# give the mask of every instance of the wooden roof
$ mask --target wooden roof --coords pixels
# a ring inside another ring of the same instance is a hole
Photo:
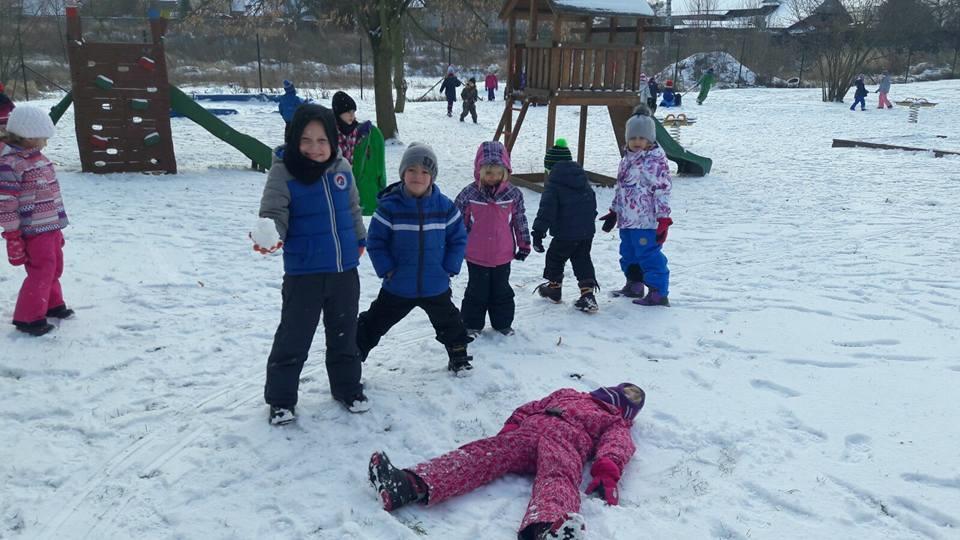
[[[518,19],[525,19],[529,17],[530,7],[530,2],[536,2],[536,9],[540,15],[564,15],[574,17],[590,16],[597,17],[633,17],[654,18],[654,12],[646,0],[507,0],[500,12],[500,19],[508,19],[511,13]]]

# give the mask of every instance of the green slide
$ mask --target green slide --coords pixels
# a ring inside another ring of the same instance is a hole
[[[58,104],[51,108],[50,115],[53,122],[55,125],[60,120],[62,116],[72,103],[72,92],[68,92],[66,95]]]
[[[692,153],[686,150],[670,136],[669,132],[664,127],[658,119],[654,118],[656,124],[657,136],[657,142],[663,149],[669,159],[677,163],[679,174],[686,174],[696,176],[703,176],[710,173],[712,165],[712,160]]]
[[[238,132],[206,110],[199,104],[176,87],[170,85],[171,106],[174,110],[198,124],[212,134],[237,149],[266,171],[272,166],[272,152],[270,148],[255,138]]]

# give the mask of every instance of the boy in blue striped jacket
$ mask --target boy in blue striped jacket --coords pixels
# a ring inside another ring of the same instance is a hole
[[[378,197],[378,208],[372,218],[367,239],[367,248],[376,273],[383,281],[379,294],[366,312],[360,314],[357,329],[357,343],[363,360],[385,334],[415,307],[425,310],[436,331],[436,339],[444,345],[449,355],[448,369],[458,375],[472,368],[466,347],[470,341],[458,310],[451,300],[450,278],[460,272],[467,242],[467,235],[461,214],[452,201],[441,193],[435,184],[438,168],[436,155],[428,145],[412,142],[403,155],[400,166],[401,181],[387,187]]]

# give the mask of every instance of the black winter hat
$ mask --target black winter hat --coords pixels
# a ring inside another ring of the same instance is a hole
[[[552,169],[553,165],[561,161],[571,161],[573,160],[571,152],[568,147],[566,140],[561,138],[556,140],[553,147],[547,151],[544,161],[544,168],[548,171]]]
[[[357,110],[357,106],[354,100],[349,95],[342,91],[338,91],[333,95],[332,102],[333,113],[338,117],[345,112]]]

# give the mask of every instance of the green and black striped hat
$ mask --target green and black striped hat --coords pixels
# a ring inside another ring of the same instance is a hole
[[[552,148],[547,151],[544,160],[544,168],[548,171],[552,169],[553,165],[561,161],[573,161],[572,155],[568,147],[565,139],[561,138],[556,140]]]

